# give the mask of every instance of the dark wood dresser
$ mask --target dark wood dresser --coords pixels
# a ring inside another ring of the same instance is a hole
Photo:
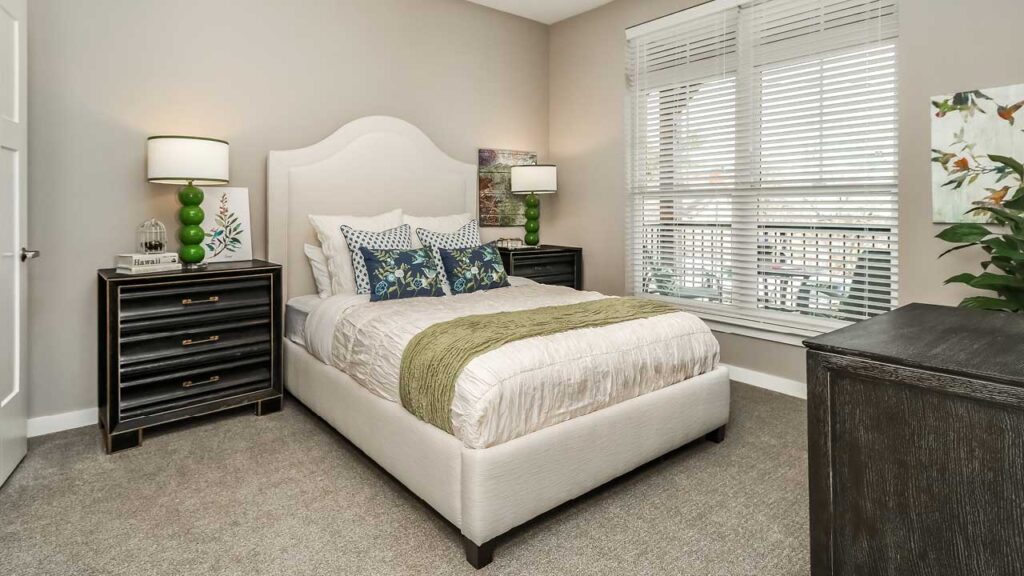
[[[813,576],[1008,575],[1024,575],[1024,315],[915,304],[807,341],[811,567]]]
[[[504,267],[509,275],[525,277],[540,283],[567,286],[581,291],[583,285],[582,248],[550,245],[540,245],[535,247],[528,247],[512,249],[499,248]]]
[[[282,360],[280,340],[282,331],[281,268],[275,264],[258,260],[233,263],[212,263],[205,270],[133,275],[118,274],[114,269],[98,270],[98,393],[100,421],[108,454],[141,445],[144,428],[241,405],[252,404],[260,415],[279,410],[282,402]]]

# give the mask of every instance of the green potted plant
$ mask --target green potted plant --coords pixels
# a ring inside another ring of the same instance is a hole
[[[997,186],[1003,182],[1010,182],[997,189],[989,189],[990,195],[983,200],[976,202],[968,214],[985,214],[991,225],[998,226],[998,231],[977,223],[961,223],[950,226],[936,236],[941,239],[957,245],[941,254],[940,258],[951,252],[979,245],[988,256],[981,264],[983,272],[977,275],[969,273],[958,274],[946,280],[944,284],[961,283],[974,288],[994,292],[996,296],[974,296],[962,299],[960,307],[1024,313],[1024,165],[1014,158],[989,154],[989,159],[996,164],[982,169],[997,176]],[[937,158],[932,160],[940,162],[945,158]]]

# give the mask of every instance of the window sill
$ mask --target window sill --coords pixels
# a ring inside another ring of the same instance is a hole
[[[644,294],[640,297],[655,299],[675,305],[681,310],[697,316],[715,332],[727,333],[802,348],[804,340],[828,333],[852,324],[852,322],[833,320],[809,319],[798,316],[787,321],[787,317],[776,315],[773,321],[739,317],[719,312],[715,307],[695,305],[682,299],[649,294]]]
[[[802,335],[786,333],[757,327],[710,319],[696,313],[708,326],[713,331],[773,342],[795,347],[804,348],[803,341],[819,334],[810,333]]]

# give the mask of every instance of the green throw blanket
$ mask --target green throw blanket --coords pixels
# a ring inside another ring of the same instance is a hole
[[[532,337],[549,335],[582,328],[598,327],[675,312],[679,309],[657,301],[633,298],[608,298],[581,303],[463,317],[433,325],[416,335],[404,349],[400,372],[400,392],[402,405],[418,418],[452,434],[450,412],[456,381],[464,367],[476,357],[510,342]]]

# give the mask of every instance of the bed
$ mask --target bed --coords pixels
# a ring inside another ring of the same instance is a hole
[[[371,303],[354,296],[338,295],[322,300],[316,294],[302,245],[316,242],[308,214],[375,214],[398,208],[417,215],[434,216],[476,211],[476,166],[451,159],[414,126],[396,118],[374,116],[349,123],[319,143],[298,150],[271,152],[268,159],[268,253],[271,260],[284,263],[284,288],[286,301],[285,384],[290,393],[331,425],[461,531],[467,559],[477,569],[491,561],[497,537],[539,515],[684,444],[705,437],[721,441],[729,416],[729,383],[726,369],[717,365],[717,344],[709,344],[706,327],[691,315],[676,313],[600,328],[590,328],[509,343],[472,361],[459,378],[452,407],[451,433],[416,418],[396,400],[396,359],[412,334],[433,322],[463,315],[602,299],[606,296],[513,279],[511,287],[467,295]],[[638,350],[639,360],[607,344],[609,334],[632,327]],[[510,358],[530,359],[529,376],[510,369]],[[577,359],[575,370],[558,372],[563,358]],[[637,371],[615,369],[636,361]],[[408,319],[389,326],[389,317]]]

